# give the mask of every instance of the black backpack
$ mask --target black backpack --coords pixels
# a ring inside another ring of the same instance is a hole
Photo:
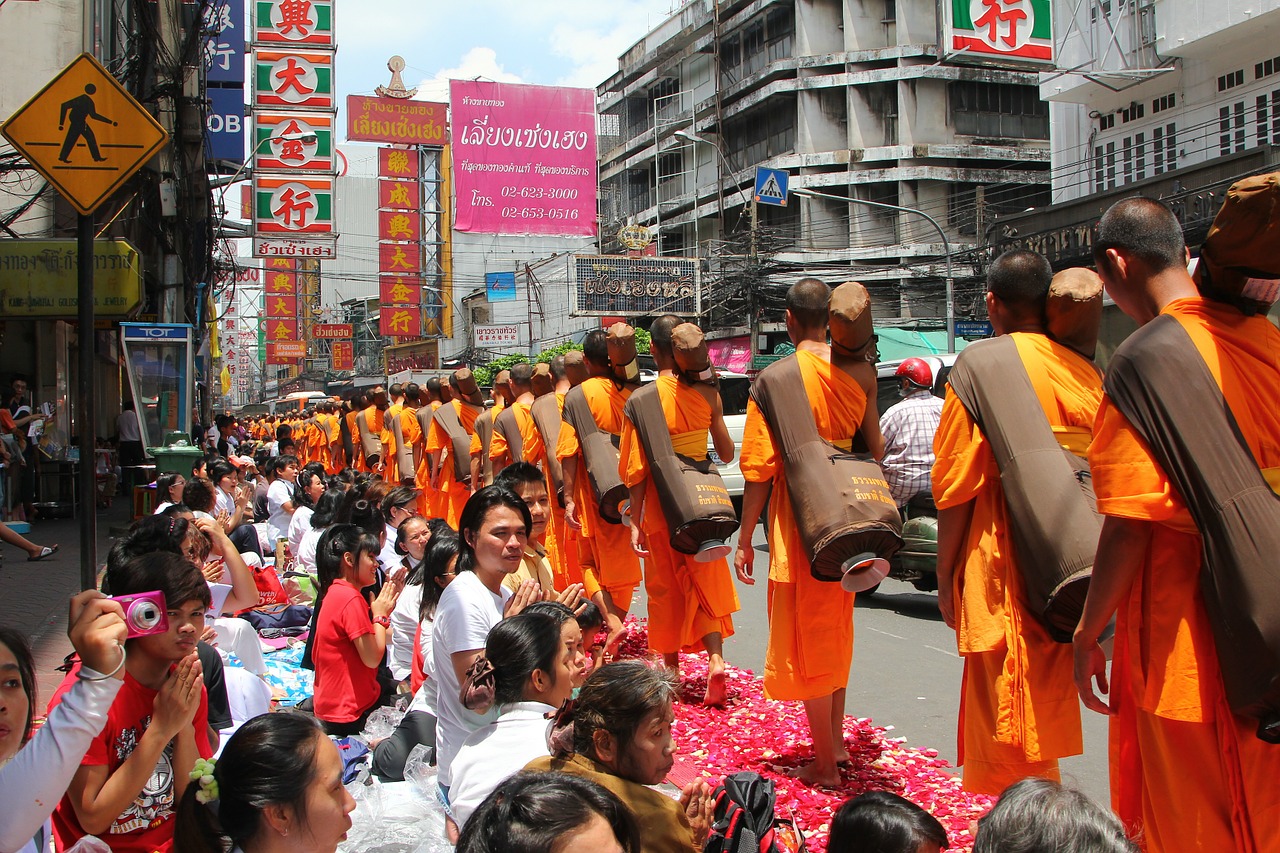
[[[802,853],[807,850],[803,837],[793,821],[775,816],[775,784],[754,772],[746,771],[727,775],[713,793],[713,822],[703,853]]]

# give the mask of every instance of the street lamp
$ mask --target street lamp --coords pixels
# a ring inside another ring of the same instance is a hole
[[[943,242],[946,266],[945,283],[947,342],[947,353],[955,353],[955,326],[954,289],[950,243],[943,229],[934,218],[920,210],[903,206],[820,192],[805,188],[792,188],[790,193],[804,197],[820,198],[913,214],[923,218],[936,229]]]
[[[714,141],[701,136],[689,129],[677,130],[673,135],[695,144],[699,143],[707,145],[713,148],[719,156],[721,162],[725,169],[726,175],[732,178],[736,171],[733,167],[722,147]],[[723,196],[722,191],[723,177],[717,184],[717,193],[720,204],[720,214],[723,221]],[[738,187],[739,191],[743,194],[744,204],[750,202],[745,189]],[[695,179],[694,197],[696,211],[697,193],[697,188]]]

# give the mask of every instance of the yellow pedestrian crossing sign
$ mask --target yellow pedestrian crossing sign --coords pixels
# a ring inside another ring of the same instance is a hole
[[[92,55],[86,53],[79,56],[0,127],[0,133],[82,214],[90,215],[161,148],[169,136],[155,120]]]

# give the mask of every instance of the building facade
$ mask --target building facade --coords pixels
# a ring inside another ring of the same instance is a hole
[[[1037,75],[1023,67],[972,63],[966,55],[939,54],[939,4],[925,0],[761,0],[748,2],[694,0],[656,28],[620,58],[619,72],[600,86],[602,235],[628,222],[655,228],[659,254],[705,258],[710,325],[718,328],[760,331],[756,319],[780,320],[784,289],[802,276],[815,275],[832,282],[855,278],[869,286],[878,323],[942,328],[946,248],[950,248],[959,283],[975,273],[974,251],[997,214],[1049,203],[1049,113],[1037,90]],[[792,199],[782,208],[750,204],[758,165],[787,171],[791,187],[824,195]],[[949,246],[923,217],[852,203],[846,199],[893,204],[926,213],[939,223]],[[976,289],[958,287],[957,316],[971,316]]]

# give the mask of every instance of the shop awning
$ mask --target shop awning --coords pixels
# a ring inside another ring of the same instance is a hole
[[[916,356],[925,356],[945,353],[947,348],[947,335],[945,331],[921,331],[892,327],[877,327],[879,361],[894,361]],[[955,341],[956,351],[961,351],[968,342],[965,338],[957,337]]]

